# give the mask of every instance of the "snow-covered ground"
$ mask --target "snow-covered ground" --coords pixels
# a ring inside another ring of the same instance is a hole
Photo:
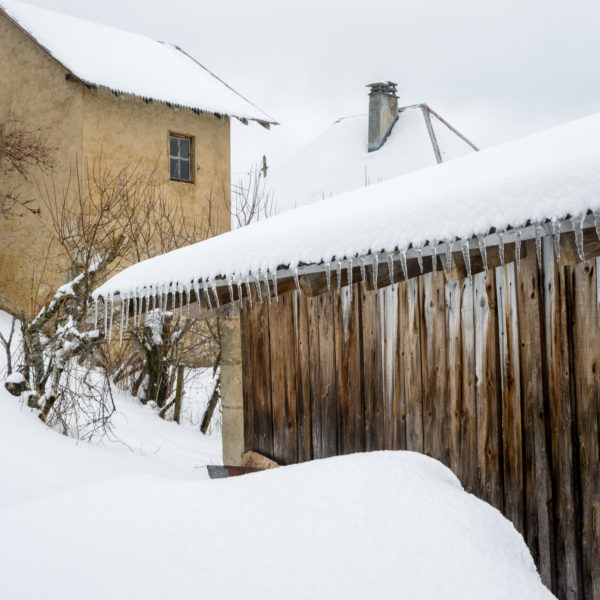
[[[514,527],[491,506],[464,492],[456,477],[438,462],[422,455],[406,452],[382,452],[338,457],[225,480],[208,480],[204,465],[220,461],[220,436],[203,437],[196,428],[161,421],[153,410],[122,394],[116,397],[118,410],[113,425],[119,441],[104,439],[102,444],[78,443],[47,428],[29,408],[0,388],[0,596],[1,600],[138,599],[336,598],[492,599],[497,598],[541,599],[553,597],[541,583],[529,551]]]

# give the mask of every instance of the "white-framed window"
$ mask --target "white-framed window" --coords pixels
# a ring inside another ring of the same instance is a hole
[[[188,136],[171,133],[169,135],[169,153],[170,179],[176,181],[189,182],[193,182],[193,138]]]

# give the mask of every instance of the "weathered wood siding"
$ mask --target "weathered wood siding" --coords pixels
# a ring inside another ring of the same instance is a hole
[[[525,242],[518,271],[514,262],[461,280],[447,281],[444,272],[428,273],[372,292],[359,283],[310,298],[295,292],[280,295],[279,302],[244,304],[242,315],[246,446],[285,464],[338,454],[383,449],[407,449],[422,452],[444,462],[457,474],[465,488],[500,509],[525,537],[545,583],[561,598],[600,599],[600,297],[599,258],[576,264],[563,255],[560,265],[554,259],[551,239],[544,239],[539,269],[534,241]]]

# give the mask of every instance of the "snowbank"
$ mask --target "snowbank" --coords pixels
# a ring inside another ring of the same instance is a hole
[[[327,459],[228,480],[200,481],[166,481],[153,478],[122,478],[89,485],[0,511],[0,528],[3,540],[0,556],[0,596],[14,600],[30,598],[142,599],[241,598],[399,598],[438,599],[553,598],[540,580],[523,539],[495,509],[465,492],[451,472],[433,459],[410,452],[382,452]],[[34,564],[36,577],[29,576]]]
[[[455,238],[470,239],[475,235],[486,235],[492,227],[501,231],[509,227],[520,228],[527,223],[583,214],[589,210],[600,210],[600,113],[583,119],[502,145],[286,212],[266,220],[142,262],[125,269],[94,292],[95,297],[107,297],[119,291],[122,296],[143,296],[150,290],[142,290],[143,286],[154,285],[154,293],[165,293],[170,282],[189,289],[193,280],[221,277],[234,282],[274,273],[282,264],[292,269],[302,263],[311,264],[381,252],[421,246],[432,240],[454,242]]]
[[[184,107],[271,123],[276,122],[236,92],[177,46],[160,42],[141,35],[132,33],[13,0],[0,0],[0,7],[70,72],[85,83],[105,87],[113,91],[174,104]]]

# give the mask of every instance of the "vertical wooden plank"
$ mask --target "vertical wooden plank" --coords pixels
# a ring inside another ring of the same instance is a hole
[[[255,396],[254,391],[254,384],[250,350],[253,342],[252,337],[252,333],[251,316],[248,311],[244,300],[240,309],[241,360],[242,358],[243,384],[244,430],[244,451],[252,450],[255,445],[254,440],[254,414],[255,410],[254,403]]]
[[[318,296],[314,298],[307,298],[308,327],[309,335],[309,363],[310,397],[311,435],[311,450],[313,459],[318,459],[323,457],[321,438],[321,384],[320,351],[319,320],[321,299]]]
[[[310,372],[309,325],[307,299],[305,295],[293,292],[297,308],[296,319],[296,351],[297,399],[298,447],[298,462],[312,460],[311,419],[311,397]]]
[[[496,269],[496,283],[498,314],[499,344],[499,358],[502,412],[502,441],[504,500],[504,514],[514,524],[518,531],[524,534],[524,502],[522,424],[518,323],[515,269],[515,263],[511,263]]]
[[[351,288],[342,288],[341,292],[335,292],[335,309],[336,365],[338,373],[337,391],[338,395],[338,453],[343,454],[364,451],[365,447],[364,432],[364,411],[362,394],[360,330],[360,304],[358,284],[354,284]]]
[[[425,274],[419,278],[421,286],[423,307],[421,317],[421,341],[422,361],[421,365],[423,392],[423,428],[424,452],[448,465],[448,446],[446,433],[448,424],[446,398],[446,338],[445,315],[445,281],[443,272]]]
[[[318,298],[318,325],[319,347],[320,378],[321,440],[321,452],[324,457],[337,455],[337,378],[335,348],[333,297],[334,292],[323,293]]]
[[[472,278],[466,278],[461,283],[461,366],[462,386],[459,436],[460,452],[460,461],[457,473],[466,491],[474,493],[477,489],[477,466],[478,462],[477,445],[477,410],[475,356],[475,333]]]
[[[281,464],[295,464],[298,459],[297,420],[297,403],[296,338],[294,313],[295,297],[293,292],[280,295],[280,299],[267,308],[269,312],[269,323],[271,366],[271,393],[273,417],[273,458]]]
[[[377,295],[379,300],[383,359],[384,399],[384,429],[385,435],[384,444],[386,449],[394,449],[394,439],[395,425],[393,412],[396,382],[396,352],[398,332],[398,297],[395,286],[389,286],[378,291]]]
[[[502,445],[501,425],[502,419],[499,387],[497,309],[496,302],[495,271],[491,270],[486,280],[485,273],[474,275],[475,346],[476,400],[477,404],[478,496],[502,511],[504,510],[501,455]]]
[[[575,600],[580,597],[579,592],[581,588],[580,574],[581,564],[577,533],[579,522],[575,469],[576,442],[572,434],[574,414],[571,407],[572,400],[569,359],[567,302],[564,270],[557,265],[554,255],[552,239],[546,236],[543,241],[543,262],[545,350],[546,370],[548,381],[548,394],[552,467],[553,498],[554,547],[556,571],[556,581],[554,589],[560,599]]]
[[[585,598],[597,600],[600,596],[600,397],[600,319],[598,307],[596,261],[592,259],[572,267],[573,276],[572,331],[574,375],[577,410],[577,426],[581,513],[581,534],[583,589]]]
[[[383,370],[380,315],[377,297],[375,292],[367,290],[365,286],[361,286],[362,357],[363,365],[363,386],[365,430],[365,447],[367,451],[384,449],[384,445]]]
[[[395,443],[402,448],[418,452],[424,452],[423,435],[423,399],[422,376],[422,354],[420,330],[421,324],[421,296],[419,280],[415,278],[397,284],[398,296],[398,343],[397,347],[398,379],[398,392],[395,396],[394,403],[394,420],[398,427],[394,434]]]
[[[446,283],[445,287],[446,301],[447,379],[447,387],[446,396],[448,407],[448,417],[449,425],[447,433],[449,450],[449,467],[461,478],[459,471],[461,454],[460,435],[462,388],[462,362],[461,339],[461,282],[457,280]]]
[[[407,424],[409,395],[407,382],[409,370],[408,363],[410,347],[407,342],[409,334],[409,310],[408,283],[402,282],[392,285],[392,291],[397,297],[397,342],[395,356],[395,379],[394,394],[392,404],[392,448],[396,450],[403,450],[408,448],[407,441]],[[420,371],[418,380],[420,381]]]
[[[244,378],[244,399],[245,407],[249,405],[251,414],[249,421],[252,428],[247,435],[248,449],[256,451],[269,457],[273,457],[273,416],[271,399],[270,366],[269,313],[267,304],[255,303],[250,307],[246,300],[243,310],[243,317],[246,321],[246,326],[244,338],[245,346],[242,351],[244,372],[247,377]]]
[[[525,538],[539,569],[544,584],[551,588],[553,583],[552,498],[552,489],[550,475],[550,454],[545,427],[547,411],[544,399],[544,388],[543,329],[541,319],[543,311],[540,301],[540,281],[536,254],[535,241],[531,240],[524,243],[525,254],[522,258],[518,286],[521,379],[521,389],[523,406],[526,510]]]

